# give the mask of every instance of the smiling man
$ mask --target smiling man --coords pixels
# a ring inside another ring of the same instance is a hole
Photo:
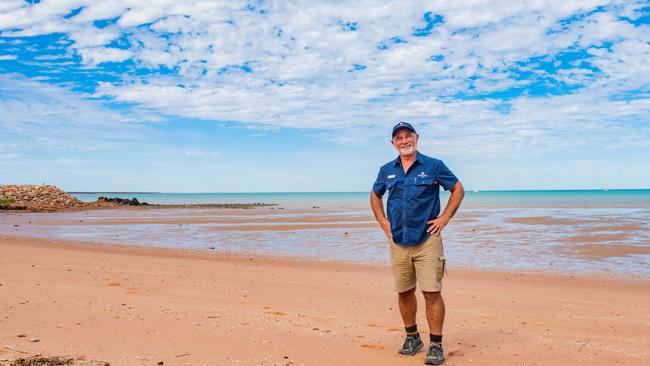
[[[430,344],[425,361],[427,365],[440,365],[445,361],[442,343],[442,334],[445,312],[445,305],[441,294],[445,265],[445,260],[441,232],[455,214],[464,196],[464,188],[456,177],[441,160],[425,156],[417,151],[418,135],[412,125],[406,122],[400,122],[393,128],[392,143],[400,156],[381,167],[370,196],[371,206],[376,219],[389,240],[391,263],[400,312],[405,326],[406,339],[399,353],[406,355],[415,355],[424,345],[418,332],[416,323],[417,301],[415,295],[416,285],[420,287],[424,297],[426,306],[426,315],[430,331]],[[451,191],[451,196],[443,213],[440,216],[439,186]],[[384,212],[382,196],[388,190],[387,208],[388,218]]]

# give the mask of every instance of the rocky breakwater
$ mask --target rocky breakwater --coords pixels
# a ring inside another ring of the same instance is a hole
[[[111,203],[122,205],[137,206],[145,206],[150,205],[146,202],[140,202],[137,198],[133,197],[132,199],[115,197],[113,198],[106,197],[100,196],[97,201],[100,205],[104,204]]]
[[[21,210],[46,211],[52,211],[70,208],[78,208],[85,207],[86,203],[82,202],[73,196],[53,185],[0,185],[0,209]]]

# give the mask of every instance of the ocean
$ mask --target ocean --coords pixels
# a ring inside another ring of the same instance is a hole
[[[79,199],[86,202],[94,201],[101,196],[127,198],[136,198],[140,201],[156,204],[257,203],[274,203],[287,206],[296,207],[322,206],[327,207],[338,207],[342,206],[363,208],[369,205],[369,192],[324,192],[248,193],[123,193],[100,192],[96,193],[72,193]],[[630,207],[650,208],[650,189],[640,189],[636,190],[523,190],[501,191],[467,191],[464,201],[462,206],[509,207]],[[443,191],[440,196],[443,206],[449,194]]]

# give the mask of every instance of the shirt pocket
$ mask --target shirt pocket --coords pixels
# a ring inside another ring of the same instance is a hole
[[[415,197],[427,197],[437,188],[435,179],[432,177],[424,177],[416,176],[414,183],[415,193],[414,191]]]
[[[415,183],[413,183],[417,186],[422,186],[433,185],[434,183],[434,179],[431,177],[424,177],[416,176],[415,179]]]

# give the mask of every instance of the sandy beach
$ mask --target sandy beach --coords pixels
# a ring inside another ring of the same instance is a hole
[[[335,1],[138,1],[0,0],[0,366],[340,366],[418,365],[443,362],[437,343],[441,335],[447,366],[638,366],[650,366],[650,117],[650,1],[427,1],[423,2]],[[425,348],[408,357],[421,343],[406,337],[403,317],[411,330],[414,312],[411,286],[417,280],[417,323]],[[441,279],[446,318],[438,295],[427,294],[431,336],[422,289],[439,290]]]
[[[402,341],[401,323],[391,288],[391,275],[388,266],[293,260],[190,250],[135,247],[1,235],[0,240],[0,361],[6,363],[17,357],[36,354],[67,355],[82,361],[103,360],[115,365],[194,365],[422,365],[424,353],[413,357],[398,356],[396,352]],[[444,291],[448,309],[444,341],[449,365],[562,365],[583,363],[596,364],[646,365],[650,356],[650,315],[644,309],[650,300],[650,285],[647,281],[551,275],[521,274],[510,272],[449,271]],[[425,333],[425,319],[419,314],[418,322]]]

